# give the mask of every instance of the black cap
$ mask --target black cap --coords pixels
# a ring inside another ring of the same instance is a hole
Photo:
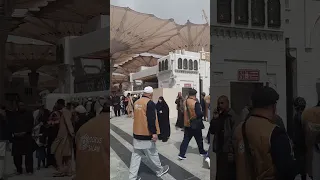
[[[269,87],[263,87],[254,91],[251,97],[252,103],[253,108],[263,108],[272,105],[276,104],[279,99],[279,95],[273,88]]]
[[[194,89],[190,89],[189,92],[189,96],[193,96],[197,94],[197,91]]]

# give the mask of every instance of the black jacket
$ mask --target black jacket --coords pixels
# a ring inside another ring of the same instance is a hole
[[[10,132],[8,123],[7,118],[2,115],[0,115],[0,141],[5,140],[10,140]]]

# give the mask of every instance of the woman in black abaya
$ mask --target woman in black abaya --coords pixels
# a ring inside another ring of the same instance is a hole
[[[156,105],[156,107],[158,118],[160,130],[159,140],[161,140],[164,142],[165,142],[169,139],[170,135],[170,125],[169,112],[169,108],[163,97],[161,97],[163,96],[159,97],[158,102]]]

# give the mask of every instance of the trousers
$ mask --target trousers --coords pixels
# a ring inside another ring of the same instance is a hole
[[[6,154],[7,146],[7,142],[5,141],[0,141],[0,179],[3,178],[4,178],[5,168],[5,162]]]
[[[185,156],[190,140],[194,137],[198,146],[199,152],[200,154],[204,154],[208,153],[204,150],[203,143],[202,131],[201,129],[197,129],[197,130],[189,128],[190,127],[185,127],[184,133],[184,137],[182,142],[180,146],[180,151],[179,156]]]
[[[156,170],[156,172],[157,174],[161,172],[163,169],[162,165],[161,164],[158,152],[155,146],[154,148],[146,149],[134,149],[134,151],[132,153],[130,166],[129,175],[129,180],[136,180],[137,178],[138,173],[141,161],[141,159],[144,155],[148,160],[148,161],[152,163]]]

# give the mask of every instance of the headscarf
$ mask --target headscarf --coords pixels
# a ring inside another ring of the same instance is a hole
[[[160,96],[158,101],[156,105],[156,109],[157,109],[164,108],[162,107],[168,108],[168,106],[165,100],[164,100],[163,96]],[[159,101],[160,99],[161,101],[162,102]]]
[[[83,114],[87,113],[87,111],[85,107],[81,105],[79,105],[75,108],[75,112],[80,113],[78,114]]]

